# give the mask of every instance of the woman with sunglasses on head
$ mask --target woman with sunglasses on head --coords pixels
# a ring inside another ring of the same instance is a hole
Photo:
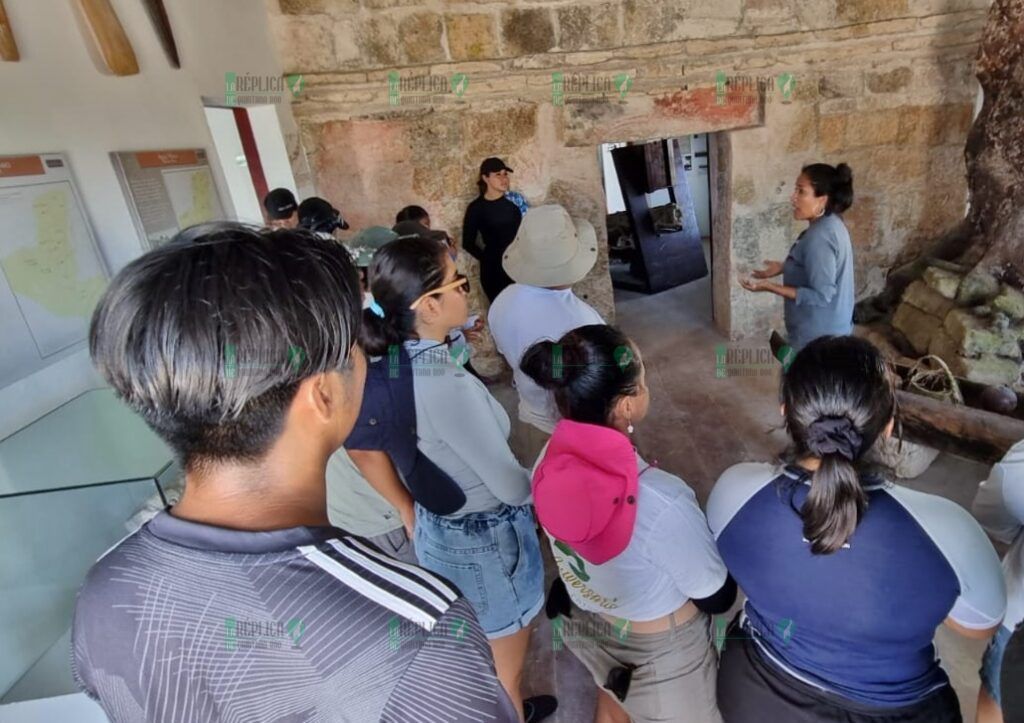
[[[473,605],[492,647],[498,677],[527,722],[543,720],[558,706],[553,696],[541,696],[523,701],[519,688],[529,639],[529,626],[543,605],[543,567],[530,500],[530,477],[517,461],[507,443],[511,425],[507,414],[479,380],[466,372],[448,344],[449,332],[467,321],[468,280],[460,275],[445,248],[428,239],[408,238],[389,243],[374,255],[369,274],[373,304],[364,312],[363,347],[369,355],[397,357],[397,345],[402,345],[410,360],[411,369],[397,369],[398,374],[412,373],[420,451],[460,486],[467,499],[460,509],[448,515],[437,515],[416,504],[414,542],[420,565],[453,581]]]
[[[784,466],[744,463],[728,468],[719,479],[708,500],[707,515],[725,563],[748,599],[727,633],[718,676],[718,703],[726,723],[841,721],[848,723],[952,723],[962,721],[957,697],[937,657],[932,640],[940,623],[969,638],[990,638],[1004,615],[1006,599],[998,558],[980,526],[967,511],[951,500],[895,485],[861,467],[861,458],[879,438],[892,433],[897,408],[891,375],[879,351],[865,340],[847,336],[815,338],[797,354],[782,382],[783,417],[796,451],[796,463]]]
[[[552,390],[561,418],[533,475],[534,499],[539,520],[549,538],[563,585],[553,585],[549,613],[560,612],[552,626],[592,675],[599,691],[594,723],[720,723],[715,694],[716,656],[710,629],[711,615],[726,612],[736,599],[736,585],[728,575],[693,491],[681,479],[646,463],[633,447],[631,434],[647,415],[649,398],[644,365],[635,346],[620,330],[596,323],[567,332],[557,341],[540,341],[524,352],[521,369],[545,389]]]

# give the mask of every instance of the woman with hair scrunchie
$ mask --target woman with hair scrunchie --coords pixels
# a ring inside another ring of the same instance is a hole
[[[892,434],[896,404],[890,371],[878,350],[865,340],[844,336],[815,338],[797,354],[782,382],[783,416],[795,449],[795,462],[784,466],[744,462],[724,471],[708,499],[707,516],[723,560],[748,600],[727,631],[718,677],[718,705],[726,723],[841,721],[848,723],[952,723],[962,721],[957,697],[931,643],[940,623],[969,638],[991,637],[1004,614],[1006,599],[998,558],[980,526],[966,510],[950,500],[898,486],[862,468],[862,457],[878,439]]]
[[[763,268],[752,272],[749,278],[740,278],[741,287],[754,292],[767,291],[784,297],[784,315],[789,347],[796,352],[816,337],[827,335],[845,335],[851,333],[854,301],[854,264],[850,236],[841,216],[853,203],[853,183],[851,168],[843,163],[833,166],[821,162],[802,167],[790,199],[795,219],[808,221],[810,226],[799,235],[784,262],[767,261]],[[782,274],[783,284],[769,280]]]

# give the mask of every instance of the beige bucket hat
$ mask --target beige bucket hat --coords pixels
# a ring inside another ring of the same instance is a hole
[[[515,282],[540,287],[551,287],[575,284],[586,276],[595,264],[598,253],[596,232],[591,223],[583,219],[572,219],[563,206],[551,204],[529,209],[524,216],[515,238],[503,255],[503,269]]]

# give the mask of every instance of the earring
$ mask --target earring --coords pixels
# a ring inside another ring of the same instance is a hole
[[[627,420],[627,432],[628,434],[632,434],[634,432],[634,428],[631,422],[631,420]]]
[[[816,215],[817,218],[821,218],[825,213],[825,207],[824,205],[820,207],[820,208]]]

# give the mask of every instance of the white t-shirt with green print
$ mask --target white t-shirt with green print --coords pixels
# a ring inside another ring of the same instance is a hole
[[[681,479],[655,467],[650,467],[637,455],[638,470],[644,470],[640,477],[636,521],[632,537],[622,553],[600,565],[585,561],[565,543],[548,536],[555,561],[572,600],[581,609],[639,622],[653,620],[671,613],[690,599],[707,597],[719,590],[726,580],[727,573],[704,515],[698,504],[694,493]]]

